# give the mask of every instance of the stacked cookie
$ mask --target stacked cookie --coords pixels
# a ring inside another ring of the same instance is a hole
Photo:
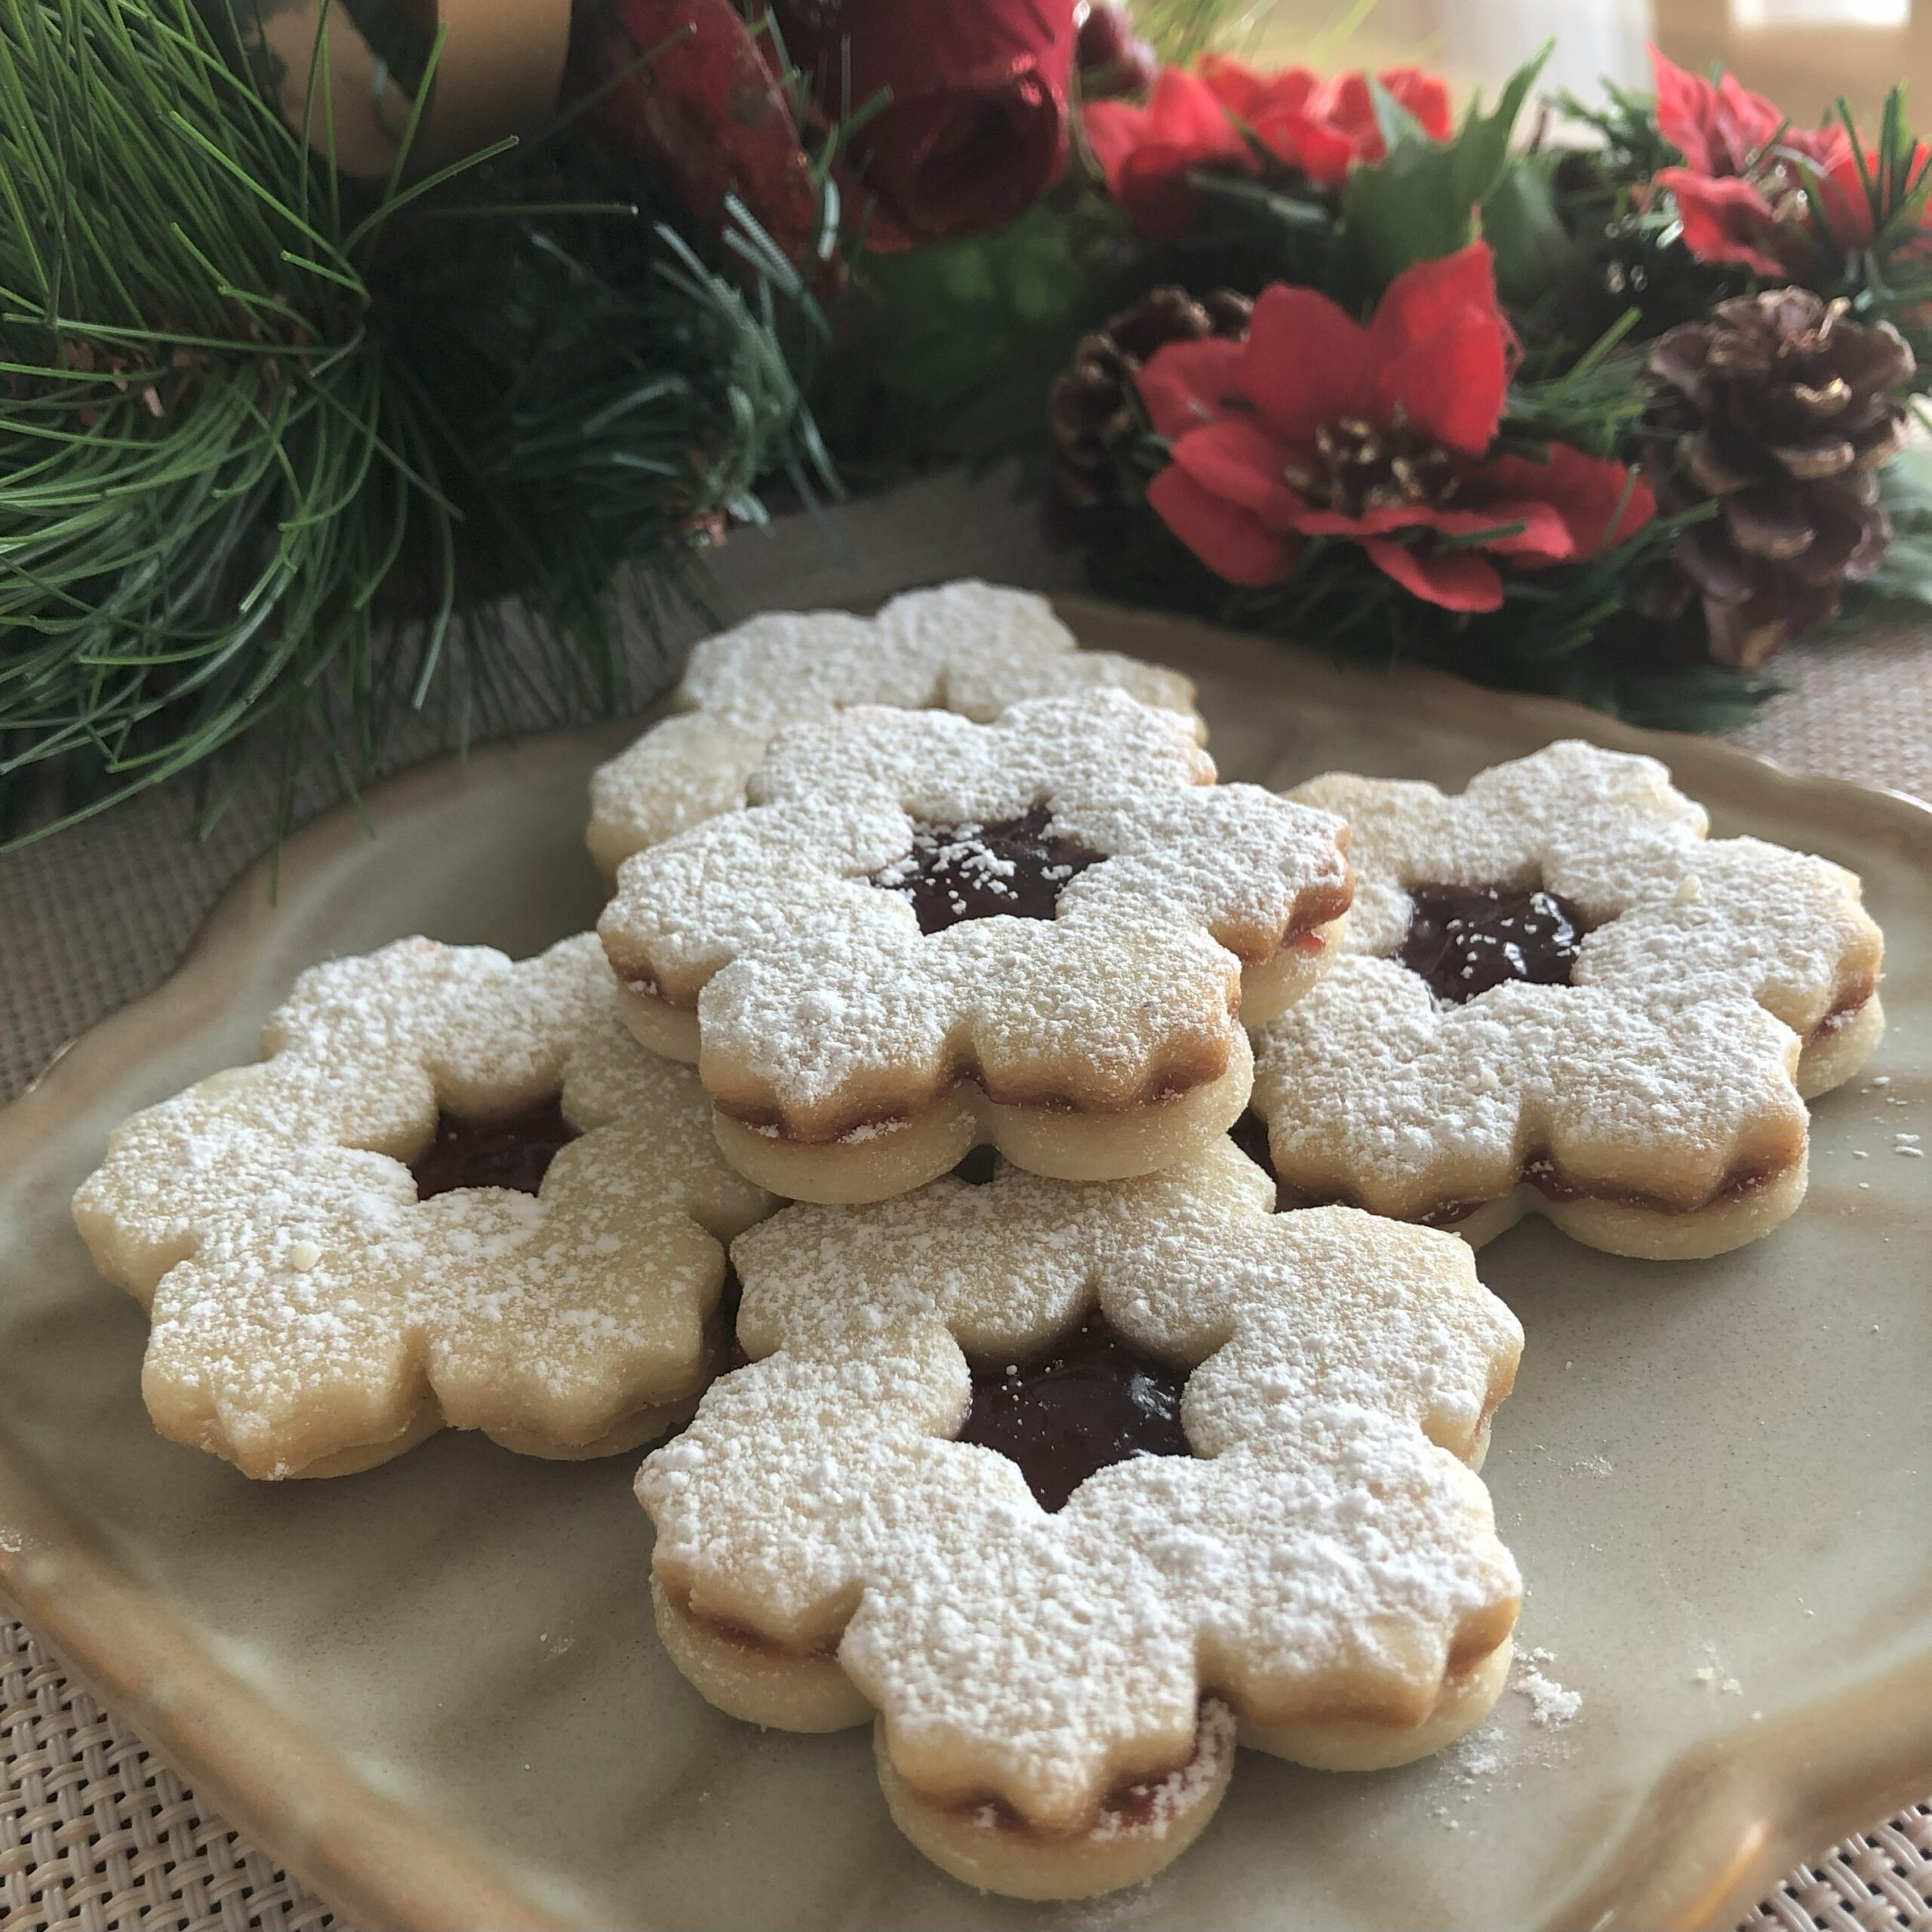
[[[1879,940],[1848,873],[1754,840],[1717,840],[1655,762],[1566,743],[1482,774],[1457,798],[1423,786],[1331,776],[1286,797],[1218,780],[1184,678],[1078,648],[1040,599],[968,583],[898,598],[876,617],[770,616],[699,646],[669,714],[594,780],[589,846],[613,884],[601,928],[527,962],[418,939],[311,970],[267,1026],[262,1063],[218,1075],[121,1128],[75,1210],[99,1265],[152,1308],[144,1392],[158,1427],[260,1476],[337,1474],[383,1460],[446,1424],[551,1457],[607,1454],[688,1427],[645,1460],[637,1493],[655,1523],[654,1608],[669,1656],[714,1705],[752,1722],[811,1731],[871,1721],[888,1804],[915,1844],[968,1882],[1025,1897],[1078,1897],[1135,1881],[1177,1856],[1213,1815],[1241,1742],[1311,1766],[1373,1769],[1425,1755],[1481,1720],[1506,1676],[1521,1586],[1475,1471],[1517,1366],[1521,1328],[1477,1278],[1472,1250],[1532,1206],[1582,1241],[1646,1257],[1708,1254],[1759,1235],[1804,1193],[1807,1096],[1850,1077],[1878,1038]]]

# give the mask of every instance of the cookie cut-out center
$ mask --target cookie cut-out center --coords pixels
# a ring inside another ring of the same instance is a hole
[[[412,1166],[420,1201],[457,1189],[488,1187],[508,1189],[535,1195],[555,1153],[579,1135],[562,1114],[560,1102],[554,1097],[510,1117],[494,1121],[473,1121],[441,1112],[431,1145]]]
[[[871,876],[872,884],[900,894],[912,904],[923,934],[933,934],[970,920],[998,916],[1048,919],[1054,918],[1060,891],[1071,878],[1105,857],[1076,839],[1048,832],[1048,810],[1037,806],[1017,817],[983,824],[915,826],[910,852]]]
[[[1115,1463],[1148,1455],[1188,1456],[1193,1453],[1180,1420],[1180,1404],[1187,1376],[1135,1349],[1097,1313],[1044,1356],[1029,1361],[980,1361],[971,1364],[971,1402],[956,1439],[995,1450],[1017,1465],[1037,1500],[1050,1512],[1059,1511],[1086,1478]]]
[[[1547,890],[1425,884],[1411,888],[1412,918],[1397,958],[1401,964],[1423,978],[1440,1000],[1459,1004],[1500,985],[1514,981],[1568,986],[1588,923],[1573,903]]]

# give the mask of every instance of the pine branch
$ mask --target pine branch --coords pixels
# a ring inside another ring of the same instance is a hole
[[[491,605],[515,592],[536,618],[555,708],[613,707],[626,694],[614,574],[631,564],[647,573],[632,600],[647,617],[702,592],[694,567],[728,518],[757,518],[756,478],[788,463],[806,481],[816,459],[776,320],[682,243],[578,143],[543,143],[413,189],[341,181],[258,92],[245,47],[189,0],[0,0],[0,832],[17,835],[51,775],[64,823],[225,755],[282,771],[285,811],[305,764],[326,760],[352,782],[379,761],[395,720],[435,704],[461,732],[503,716],[512,700]],[[210,811],[231,795],[225,774],[209,780]]]

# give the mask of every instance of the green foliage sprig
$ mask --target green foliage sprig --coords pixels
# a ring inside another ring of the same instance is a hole
[[[533,617],[556,708],[617,703],[626,687],[613,574],[635,564],[647,601],[701,596],[693,564],[728,518],[755,518],[757,477],[789,463],[808,489],[821,465],[780,333],[780,307],[804,298],[768,278],[755,297],[658,222],[634,183],[571,140],[507,143],[420,180],[358,184],[331,167],[327,90],[311,96],[307,128],[290,128],[257,90],[232,19],[185,0],[0,0],[0,832],[63,821],[195,768],[207,823],[248,770],[266,761],[288,809],[298,771],[318,752],[350,784],[376,764],[396,719],[437,704],[461,734],[500,710],[517,672],[482,617],[505,591],[519,592]]]

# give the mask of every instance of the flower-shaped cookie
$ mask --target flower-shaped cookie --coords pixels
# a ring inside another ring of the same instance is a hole
[[[493,950],[412,940],[310,969],[263,1029],[264,1062],[221,1072],[124,1124],[73,1202],[76,1222],[100,1270],[151,1309],[143,1392],[158,1429],[263,1478],[344,1473],[388,1460],[442,1426],[478,1429],[523,1452],[572,1458],[633,1447],[683,1419],[712,1368],[726,1242],[774,1204],[721,1159],[695,1075],[638,1048],[617,1017],[617,994],[594,937],[583,934],[521,964]]]
[[[659,1626],[674,1659],[708,1698],[735,1716],[795,1730],[829,1730],[876,1717],[880,1774],[896,1820],[923,1851],[969,1882],[1024,1896],[1073,1897],[1136,1881],[1183,1850],[1210,1817],[1230,1774],[1233,1737],[1317,1767],[1373,1769],[1425,1755],[1481,1721],[1503,1686],[1521,1586],[1474,1467],[1513,1378],[1522,1335],[1513,1315],[1481,1286],[1465,1243],[1342,1208],[1275,1214],[1267,1177],[1224,1140],[1198,1163],[1132,1182],[1070,1185],[1004,1169],[983,1187],[947,1177],[912,1195],[862,1208],[792,1208],[734,1244],[746,1366],[713,1383],[688,1432],[645,1461],[637,1492],[657,1525],[652,1584]]]
[[[1192,685],[1179,673],[1111,652],[1084,651],[1041,596],[966,580],[895,597],[871,620],[835,611],[767,614],[698,644],[671,701],[672,712],[593,774],[586,844],[608,879],[626,857],[743,803],[746,783],[773,734],[784,726],[821,720],[854,704],[946,709],[986,722],[1020,700],[1116,686],[1147,703],[1194,718]]]
[[[727,1155],[743,1173],[783,1194],[829,1201],[882,1198],[943,1173],[982,1139],[1032,1170],[1084,1180],[1151,1171],[1194,1154],[1236,1118],[1251,1082],[1251,1057],[1237,1014],[1265,1018],[1302,993],[1324,963],[1350,891],[1340,821],[1247,785],[1220,785],[1186,719],[1106,691],[1017,704],[988,726],[946,712],[860,706],[779,735],[747,788],[751,804],[628,859],[599,927],[639,1038],[655,1051],[698,1060]]]
[[[1534,1207],[1587,1244],[1648,1258],[1701,1257],[1758,1238],[1795,1209],[1805,1190],[1808,1121],[1802,1099],[1842,1082],[1863,1063],[1883,1029],[1876,986],[1882,936],[1861,906],[1857,878],[1831,863],[1749,838],[1706,841],[1705,816],[1656,761],[1567,741],[1481,773],[1457,797],[1425,785],[1330,774],[1291,795],[1347,816],[1358,884],[1344,953],[1309,998],[1257,1032],[1254,1103],[1287,1198],[1349,1200],[1380,1213],[1451,1225],[1480,1242]]]

